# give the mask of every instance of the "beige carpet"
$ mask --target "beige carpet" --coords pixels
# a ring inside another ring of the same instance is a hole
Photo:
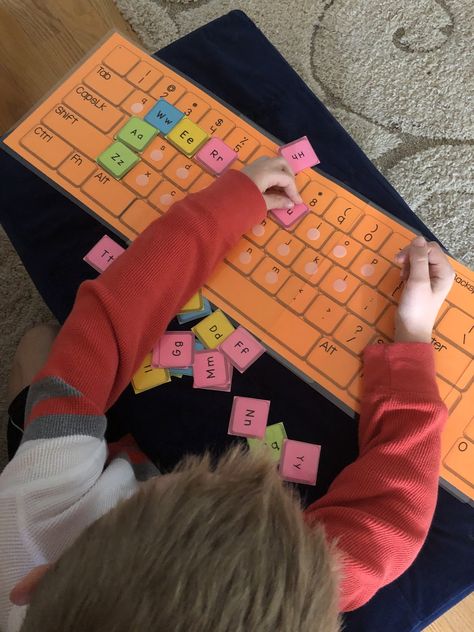
[[[115,0],[119,8],[151,52],[234,8],[245,11],[333,113],[432,231],[438,235],[455,257],[474,268],[473,238],[474,226],[472,202],[474,189],[473,144],[474,135],[472,50],[474,15],[474,3],[470,0],[289,0],[281,2],[270,0],[199,0],[195,2],[164,0]],[[50,316],[8,242],[1,232],[0,309],[2,316],[0,380],[0,420],[5,420],[4,387],[14,349],[23,331],[33,323],[49,320]],[[0,439],[0,467],[5,461],[4,442]]]

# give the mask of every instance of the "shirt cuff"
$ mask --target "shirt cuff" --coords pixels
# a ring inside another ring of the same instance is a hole
[[[440,398],[436,380],[434,352],[431,343],[405,342],[396,342],[392,343],[374,344],[366,346],[363,353],[364,367],[363,371],[364,377],[364,391],[369,392],[383,389],[393,391],[414,393],[432,397]]]

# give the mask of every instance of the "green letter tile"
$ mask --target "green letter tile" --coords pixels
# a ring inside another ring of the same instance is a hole
[[[255,450],[261,448],[261,446],[267,446],[267,449],[270,449],[270,453],[273,461],[277,463],[280,461],[282,446],[283,448],[283,442],[287,437],[283,422],[278,423],[267,426],[263,439],[247,438],[248,445],[250,450]]]
[[[106,170],[117,179],[119,179],[129,171],[140,159],[135,153],[122,143],[117,141],[111,145],[97,158],[97,162]]]
[[[116,137],[135,151],[142,151],[154,137],[158,134],[158,130],[156,128],[145,121],[137,117],[131,117],[126,124],[122,127]]]

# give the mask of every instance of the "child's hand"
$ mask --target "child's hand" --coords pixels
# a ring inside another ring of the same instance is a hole
[[[295,177],[290,167],[285,159],[281,157],[275,158],[261,157],[251,164],[243,168],[242,172],[252,179],[263,195],[267,206],[267,210],[283,208],[290,208],[295,205],[303,202],[297,190],[295,182]]]
[[[427,243],[422,236],[418,236],[408,246],[395,256],[396,261],[402,265],[401,277],[406,283],[398,307],[395,323],[395,341],[402,342],[431,342],[432,332],[437,314],[451,287],[456,274],[438,243],[434,241]]]

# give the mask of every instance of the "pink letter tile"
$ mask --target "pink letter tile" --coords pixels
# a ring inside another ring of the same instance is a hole
[[[234,332],[229,335],[219,348],[226,356],[231,363],[238,371],[242,373],[266,351],[260,342],[245,329],[240,325]]]
[[[103,236],[97,243],[84,257],[83,260],[85,261],[101,274],[113,261],[126,250],[107,236]]]
[[[315,485],[317,476],[321,446],[304,442],[286,439],[283,444],[282,455],[279,468],[280,474],[284,480],[296,483],[302,483],[311,485]]]
[[[300,138],[279,148],[279,154],[285,158],[292,168],[295,175],[307,167],[311,167],[320,163],[320,161],[306,136]]]
[[[196,161],[198,162],[214,175],[219,175],[225,171],[228,167],[237,157],[237,153],[228,146],[225,142],[218,138],[211,138],[197,153],[195,156]]]
[[[222,387],[222,390],[225,390],[229,381],[229,364],[225,356],[218,350],[207,350],[205,351],[199,351],[195,352],[193,366],[194,388],[209,388]]]
[[[259,399],[236,396],[234,397],[228,431],[228,434],[256,438],[261,438],[264,436],[269,413],[270,401]]]
[[[309,212],[308,207],[303,203],[299,204],[295,204],[292,208],[288,209],[275,209],[271,210],[271,214],[279,224],[286,228],[290,226]]]
[[[194,356],[194,333],[186,331],[178,331],[174,332],[165,332],[155,345],[153,350],[152,363],[152,367],[171,368],[182,368],[192,365]]]

